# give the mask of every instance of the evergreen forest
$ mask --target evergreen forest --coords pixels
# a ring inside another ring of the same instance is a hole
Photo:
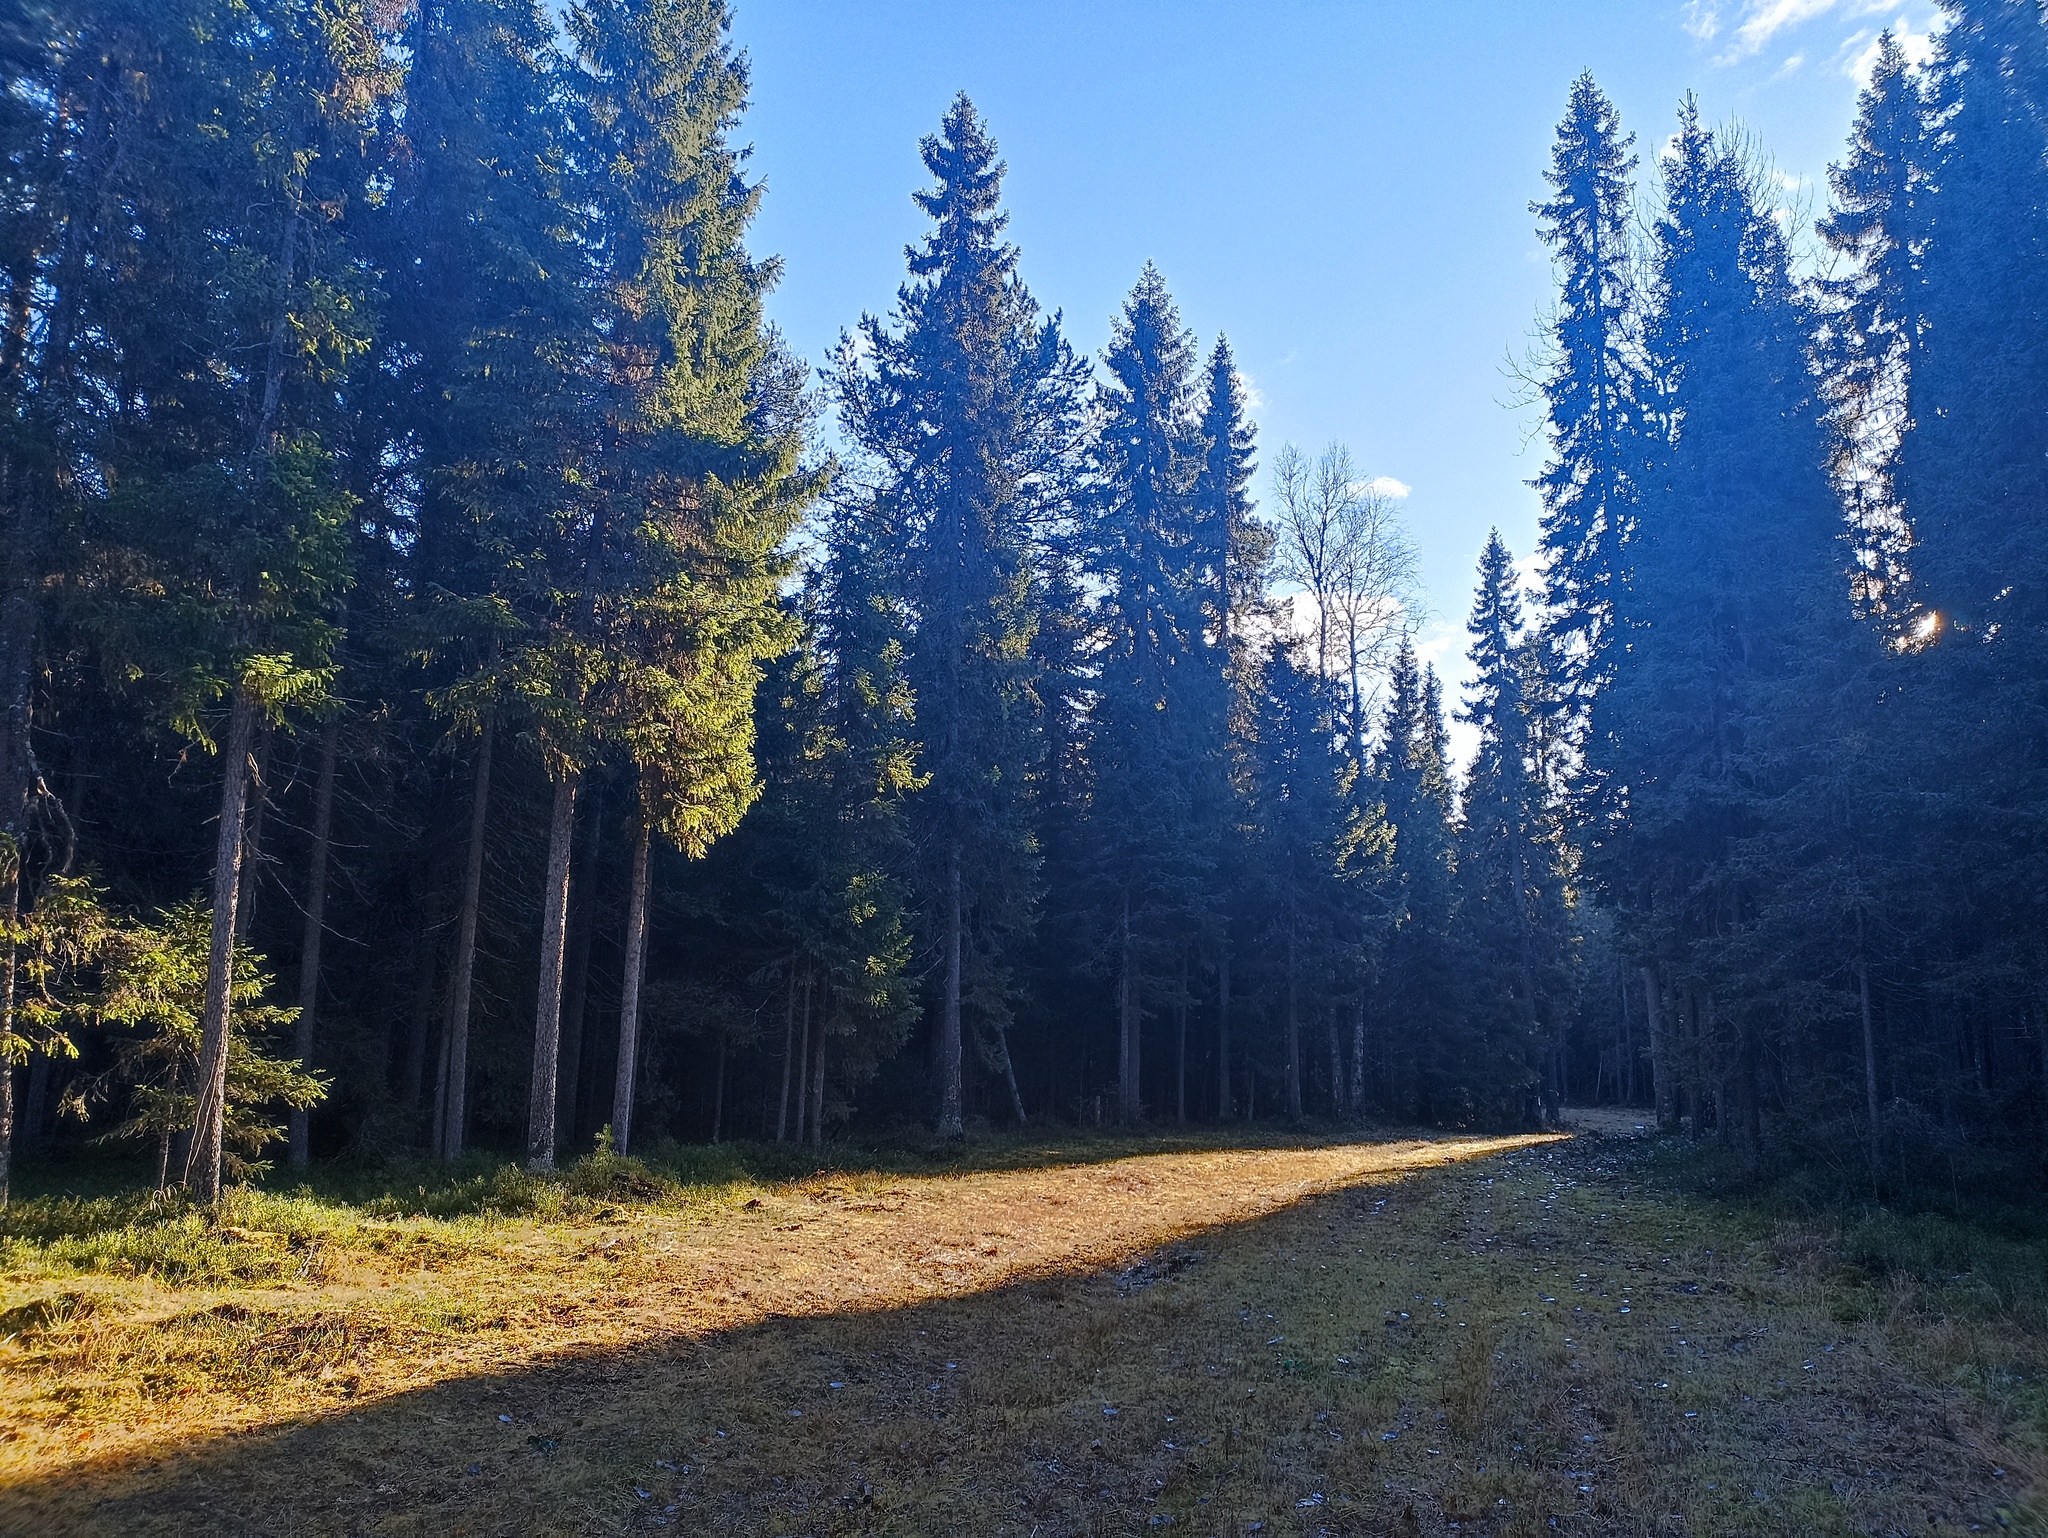
[[[997,130],[962,94],[919,146],[924,235],[829,358],[799,358],[767,318],[779,262],[748,243],[762,190],[745,153],[749,63],[711,0],[13,0],[0,26],[0,1165],[130,1158],[141,1179],[213,1202],[227,1184],[325,1161],[490,1156],[546,1172],[589,1153],[733,1141],[825,1146],[890,1130],[1235,1122],[1539,1131],[1570,1105],[1616,1105],[1731,1164],[1861,1200],[2038,1188],[2048,1171],[2048,32],[2038,0],[1949,0],[1928,61],[1886,36],[1816,221],[1791,214],[1756,145],[1678,103],[1675,122],[1626,125],[1590,74],[1570,83],[1531,219],[1557,279],[1524,380],[1541,419],[1539,548],[1476,550],[1467,686],[1449,690],[1419,654],[1417,560],[1399,508],[1345,449],[1263,442],[1228,340],[1192,335],[1159,268],[1137,271],[1100,357],[1077,349],[1008,230]]]

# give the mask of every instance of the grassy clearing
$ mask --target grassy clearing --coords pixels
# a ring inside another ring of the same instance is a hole
[[[269,1258],[240,1272],[200,1258],[128,1274],[119,1242],[93,1249],[77,1223],[7,1241],[15,1339],[0,1354],[0,1527],[41,1532],[588,1533],[649,1529],[768,1534],[1500,1534],[2048,1532],[2039,1453],[2047,1428],[2039,1247],[2025,1236],[1881,1217],[1834,1228],[1676,1191],[1649,1144],[1588,1137],[1141,1151],[1111,1142],[997,1146],[942,1174],[910,1174],[922,1156],[777,1182],[735,1163],[688,1181],[614,1167],[502,1205],[479,1192],[449,1216],[426,1216],[434,1187],[377,1214],[334,1198],[247,1196],[226,1226],[278,1239],[166,1238],[149,1255],[247,1247]],[[183,1237],[190,1213],[158,1221]]]

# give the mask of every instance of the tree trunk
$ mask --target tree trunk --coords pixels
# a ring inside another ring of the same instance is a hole
[[[826,1000],[821,999],[816,1013],[814,1038],[810,1050],[810,1142],[813,1149],[821,1151],[823,1146],[823,1113],[827,1028]]]
[[[449,1007],[445,1037],[448,1047],[441,1152],[448,1161],[458,1158],[463,1150],[466,1131],[467,1050],[492,761],[494,722],[485,719],[476,761],[469,844],[451,975]]]
[[[1139,1020],[1140,1000],[1129,912],[1129,899],[1126,893],[1122,905],[1119,938],[1120,942],[1119,1043],[1120,1050],[1119,1117],[1125,1125],[1136,1125],[1142,1114],[1142,1101],[1140,1093],[1141,1049]]]
[[[8,938],[0,946],[0,1048],[11,1049],[14,1038],[18,974],[18,951],[12,937],[20,905],[20,864],[18,847],[10,834],[0,844],[0,912],[8,919]],[[10,1195],[14,1123],[12,1050],[0,1051],[0,1207],[5,1207]]]
[[[1864,918],[1859,909],[1857,920],[1858,955],[1857,966],[1870,1156],[1873,1182],[1877,1181],[1880,1169],[1881,1107],[1868,967],[1864,943]]]
[[[324,923],[339,724],[331,719],[322,730],[311,839],[299,981],[299,1012],[294,1031],[294,1054],[302,1065],[310,1066],[316,1023]],[[295,1107],[289,1113],[288,1163],[294,1168],[304,1169],[310,1161],[309,1112]]]
[[[1227,939],[1218,959],[1218,1120],[1225,1123],[1230,1119],[1233,1107],[1230,1040],[1230,955]]]
[[[433,877],[437,873],[429,866],[428,889],[414,940],[417,946],[415,984],[402,1072],[401,1099],[409,1112],[419,1110],[425,1102],[427,1086],[426,1069],[429,1041],[433,1033],[435,994],[439,962],[438,943],[439,916]]]
[[[1360,993],[1354,1010],[1351,1072],[1350,1111],[1354,1118],[1363,1118],[1365,1101],[1365,1070],[1367,1047],[1367,1010],[1364,980],[1361,976],[1359,985]]]
[[[635,1092],[641,985],[644,977],[651,845],[651,828],[644,809],[634,822],[619,1031],[612,1113],[613,1148],[622,1155],[628,1149]]]
[[[792,1138],[800,1147],[805,1143],[808,1124],[808,1103],[809,1069],[812,1050],[812,988],[809,973],[806,969],[801,988],[802,1001],[795,1082],[795,1100],[796,1112]]]
[[[213,876],[213,912],[198,1061],[196,1111],[193,1135],[183,1179],[207,1205],[219,1202],[221,1184],[232,972],[242,857],[242,837],[250,769],[250,751],[257,723],[257,710],[239,686],[231,695]]]
[[[1303,1113],[1298,1002],[1297,939],[1292,923],[1290,923],[1287,960],[1286,1067],[1286,1091],[1288,1115],[1294,1121],[1301,1120]]]
[[[1176,1071],[1176,1121],[1183,1124],[1187,1121],[1186,1089],[1188,989],[1188,956],[1185,946],[1182,952],[1181,986],[1176,1005],[1177,1034]]]
[[[1007,1039],[1007,1031],[998,1033],[998,1047],[1011,1102],[1015,1125],[1021,1128],[1028,1123]]]
[[[721,1140],[727,1063],[728,1035],[726,1030],[720,1029],[716,1062],[710,1142],[716,1146]]]
[[[1650,1046],[1653,1104],[1660,1129],[1670,1131],[1675,1124],[1675,1096],[1671,1076],[1667,1035],[1659,987],[1653,965],[1645,964],[1641,969]]]
[[[570,892],[570,865],[580,773],[566,769],[556,784],[551,815],[528,1126],[528,1169],[545,1173],[556,1168],[556,1098],[567,915]]]
[[[791,1083],[796,1045],[795,1034],[797,983],[796,960],[791,959],[786,1003],[785,1044],[781,1081],[781,1090],[775,1130],[775,1142],[781,1143],[787,1140]]]
[[[1326,1006],[1324,1013],[1327,1051],[1330,1063],[1332,1108],[1334,1116],[1341,1118],[1346,1110],[1346,1087],[1340,1034],[1336,1017]]]
[[[240,879],[241,886],[236,909],[236,943],[248,944],[262,872],[264,834],[266,830],[269,781],[269,764],[272,736],[268,726],[259,725],[255,743]]]
[[[962,1068],[963,1064],[962,1021],[963,941],[962,853],[957,838],[948,847],[945,935],[946,957],[938,1050],[939,1106],[937,1132],[944,1139],[964,1136]]]
[[[595,873],[601,850],[604,789],[602,780],[593,785],[582,816],[583,831],[582,850],[572,857],[572,888],[583,895],[572,905],[569,922],[558,1102],[558,1122],[564,1139],[575,1147],[582,1131],[583,1085],[591,953],[595,931],[598,886]],[[614,1123],[615,1149],[620,1128]]]

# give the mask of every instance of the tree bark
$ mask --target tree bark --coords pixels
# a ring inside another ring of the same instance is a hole
[[[18,977],[18,951],[11,937],[20,906],[20,864],[18,847],[10,834],[0,845],[0,911],[8,921],[8,939],[0,947],[0,1208],[5,1206],[10,1196],[14,1125],[14,1069],[12,1060]]]
[[[294,1053],[301,1064],[310,1066],[316,1023],[326,898],[339,723],[330,719],[322,731],[311,840],[299,982],[299,1012],[294,1031]],[[288,1163],[294,1168],[305,1168],[309,1162],[309,1112],[302,1108],[292,1108],[289,1117]]]
[[[466,1130],[467,1052],[492,763],[494,724],[488,717],[483,726],[476,760],[469,843],[451,974],[449,1006],[445,1039],[448,1046],[441,1149],[444,1159],[455,1160],[463,1152]]]
[[[597,882],[595,874],[601,853],[604,786],[602,779],[592,786],[581,818],[583,835],[581,851],[572,856],[572,887],[582,895],[572,905],[569,921],[558,1101],[558,1122],[563,1138],[574,1147],[582,1134],[584,1061],[586,1053],[590,964],[597,914]],[[615,1148],[619,1129],[614,1124]]]
[[[1346,1109],[1346,1087],[1340,1034],[1335,1014],[1325,1005],[1326,1046],[1330,1063],[1332,1107],[1335,1116],[1341,1119]]]
[[[255,741],[240,876],[241,887],[236,910],[236,943],[248,944],[255,913],[255,903],[262,874],[263,842],[267,820],[270,754],[272,735],[268,727],[259,723]]]
[[[213,877],[213,912],[198,1061],[197,1100],[193,1137],[186,1161],[184,1180],[207,1205],[219,1202],[221,1183],[232,976],[251,747],[257,723],[257,710],[239,686],[231,694]]]
[[[1300,1121],[1303,1114],[1303,1103],[1300,1064],[1300,1038],[1298,1005],[1297,936],[1290,922],[1287,959],[1286,1065],[1286,1090],[1288,1114],[1291,1120]]]
[[[998,1045],[1006,1082],[1010,1096],[1015,1124],[1020,1128],[1027,1125],[1027,1118],[1007,1039],[1007,1030],[998,1034]]]
[[[1350,1092],[1350,1111],[1354,1118],[1362,1118],[1365,1101],[1365,1069],[1367,1045],[1367,1010],[1364,977],[1359,981],[1359,996],[1354,1010]]]
[[[1127,893],[1123,900],[1120,924],[1120,970],[1121,974],[1119,1036],[1120,1054],[1119,1115],[1124,1125],[1136,1125],[1142,1115],[1140,1077],[1142,1068],[1140,1031],[1141,1005],[1139,985],[1135,970],[1135,948],[1130,924],[1129,899]]]
[[[1652,1097],[1658,1124],[1661,1130],[1671,1130],[1675,1122],[1675,1096],[1670,1074],[1669,1051],[1660,992],[1654,966],[1646,964],[1641,968],[1651,1057]]]
[[[791,958],[786,1004],[785,1037],[780,1095],[775,1132],[775,1142],[781,1143],[787,1140],[789,1104],[796,1043],[795,1034],[797,983],[796,959]]]
[[[945,938],[946,955],[938,1049],[939,1105],[937,1132],[944,1139],[964,1136],[962,1071],[963,1063],[962,1020],[963,938],[962,853],[957,838],[949,844],[946,901]]]
[[[1881,1164],[1881,1107],[1867,956],[1865,946],[1863,913],[1859,910],[1857,917],[1858,958],[1857,965],[1870,1153],[1873,1183],[1877,1182]]]
[[[814,1150],[823,1150],[823,1108],[825,1081],[827,1022],[826,1000],[821,1000],[815,1015],[814,1037],[810,1051],[810,1144]]]
[[[722,1028],[719,1034],[716,1062],[710,1142],[715,1146],[721,1141],[728,1049],[728,1032]]]
[[[809,1068],[812,1050],[812,985],[807,969],[801,987],[802,1000],[797,1063],[795,1078],[796,1112],[792,1139],[800,1146],[805,1143],[808,1125],[809,1083]]]
[[[641,986],[644,975],[651,846],[651,828],[644,810],[634,821],[618,1047],[612,1113],[613,1148],[622,1155],[628,1150],[635,1093]]]
[[[1231,1117],[1233,1106],[1230,1041],[1230,954],[1227,939],[1218,959],[1218,1122],[1227,1122]]]
[[[580,773],[566,769],[556,783],[551,816],[528,1126],[528,1169],[547,1173],[556,1167],[556,1099],[567,914],[570,891],[570,865]]]

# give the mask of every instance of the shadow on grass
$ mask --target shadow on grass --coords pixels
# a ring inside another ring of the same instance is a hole
[[[1993,1492],[1934,1402],[1914,1392],[1847,1397],[1791,1373],[1798,1406],[1750,1403],[1757,1364],[1739,1355],[1682,1403],[1638,1380],[1636,1331],[1664,1327],[1571,1309],[1531,1322],[1531,1264],[1634,1268],[1616,1239],[1553,1202],[1568,1150],[1492,1148],[1453,1170],[1393,1171],[1096,1267],[1046,1273],[935,1301],[859,1305],[534,1360],[263,1431],[199,1438],[149,1459],[108,1459],[0,1490],[0,1532],[30,1534],[578,1534],[652,1531],[800,1535],[966,1533],[978,1538],[1061,1534],[1448,1534],[1695,1532],[1830,1533],[1870,1530],[1838,1494],[1864,1478],[1871,1436],[1912,1448],[1912,1466],[1886,1470],[1916,1530],[1937,1531],[1925,1506],[1988,1508]],[[1729,1289],[1673,1288],[1657,1308],[1690,1336],[1735,1305]],[[1771,1319],[1786,1352],[1831,1326],[1786,1307]],[[1495,1210],[1520,1163],[1528,1200]],[[1710,1432],[1686,1407],[1727,1416]]]
[[[1266,1349],[1278,1300],[1271,1263],[1365,1219],[1393,1187],[1427,1171],[1401,1171],[1125,1256],[1113,1266],[1042,1274],[942,1300],[773,1317],[744,1327],[566,1355],[407,1392],[301,1424],[198,1440],[153,1459],[74,1464],[60,1478],[0,1489],[0,1531],[31,1533],[562,1534],[654,1530],[778,1533],[1141,1532],[1161,1513],[1205,1513],[1212,1487],[1247,1456],[1285,1443],[1275,1469],[1232,1484],[1235,1530],[1301,1498],[1294,1485],[1376,1487],[1394,1462],[1434,1462],[1422,1452],[1301,1434],[1314,1410],[1348,1398],[1381,1414],[1385,1393],[1320,1349],[1312,1360]],[[1259,1364],[1250,1389],[1224,1366],[1249,1348]]]

